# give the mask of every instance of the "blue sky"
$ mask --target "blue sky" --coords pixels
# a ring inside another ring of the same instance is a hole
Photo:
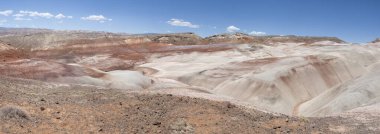
[[[347,41],[360,43],[371,41],[380,36],[380,0],[0,0],[0,27],[20,27],[45,28],[67,30],[97,30],[114,32],[137,33],[156,33],[179,32],[194,32],[202,36],[206,36],[219,33],[224,33],[230,31],[234,32],[236,31],[255,34],[286,35],[329,36],[335,36]]]

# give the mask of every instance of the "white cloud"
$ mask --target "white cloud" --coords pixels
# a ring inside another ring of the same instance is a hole
[[[66,16],[60,13],[61,14],[56,15],[55,18],[57,19],[61,19],[66,18]]]
[[[0,20],[0,25],[2,25],[8,21],[4,19],[5,20]]]
[[[259,36],[266,35],[266,33],[264,32],[257,31],[253,31],[248,34],[253,35]]]
[[[180,19],[173,19],[175,18],[172,19],[166,22],[169,24],[173,26],[190,27],[188,28],[197,28],[201,27],[199,25],[195,25],[190,22],[185,21]]]
[[[34,17],[39,17],[46,18],[50,19],[48,18],[52,18],[55,16],[52,14],[47,12],[43,13],[42,13],[35,11],[19,11],[19,13],[25,15],[25,16]]]
[[[32,20],[29,18],[23,18],[23,17],[28,15],[25,14],[18,13],[13,15],[15,17],[14,20],[21,21],[28,20]]]
[[[14,19],[14,20],[21,21],[28,21],[33,19],[27,18],[17,17],[15,18]]]
[[[226,29],[227,32],[236,32],[240,30],[241,29],[232,25],[230,27],[229,25]]]
[[[66,16],[61,13],[55,16],[56,19],[66,19],[64,18],[72,19],[74,17],[70,16]]]
[[[7,16],[11,15],[13,12],[13,10],[6,10],[4,11],[0,11],[0,15]]]
[[[12,16],[17,17],[22,17],[26,15],[22,14],[21,14],[17,13],[19,14],[15,14]]]
[[[82,20],[93,21],[97,21],[101,23],[103,23],[107,21],[112,21],[112,19],[109,19],[105,17],[102,15],[92,15],[85,17],[81,17]]]
[[[48,12],[44,12],[30,11],[26,11],[23,10],[19,11],[19,13],[12,15],[15,17],[14,20],[32,20],[32,18],[37,18],[39,17],[49,19],[54,18],[59,19],[63,19],[68,18],[66,19],[71,19],[74,17],[70,16],[65,16],[64,14],[60,13],[56,15],[53,14]],[[25,17],[29,17],[30,18],[25,18]]]

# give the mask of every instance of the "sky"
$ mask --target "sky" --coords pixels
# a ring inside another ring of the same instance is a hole
[[[370,42],[376,38],[380,37],[380,0],[0,0],[0,27],[14,27],[43,28],[63,30],[87,30],[117,32],[129,33],[133,34],[142,33],[163,33],[186,32],[194,32],[202,36],[207,36],[215,34],[233,32],[241,32],[254,35],[291,35],[314,36],[332,36],[337,37],[349,42],[360,43]]]

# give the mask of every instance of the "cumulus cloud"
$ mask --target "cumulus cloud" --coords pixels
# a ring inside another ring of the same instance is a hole
[[[15,14],[12,16],[17,17],[22,17],[26,15],[22,14],[18,13],[19,14]]]
[[[15,20],[33,20],[30,18],[39,18],[37,17],[49,19],[53,18],[58,19],[66,19],[64,18],[70,19],[74,17],[70,16],[65,16],[64,14],[60,13],[56,15],[53,14],[48,12],[44,12],[30,11],[24,11],[22,10],[20,11],[16,14],[13,15]]]
[[[32,20],[37,18],[54,19],[59,19],[57,20],[66,19],[71,19],[74,17],[72,16],[67,16],[61,13],[57,14],[56,15],[48,12],[29,11],[25,10],[21,10],[14,14],[12,10],[7,10],[5,11],[0,11],[0,14],[3,15],[11,15],[15,18],[13,19],[19,21]]]
[[[0,15],[7,16],[11,15],[13,12],[13,10],[6,10],[4,11],[0,11]]]
[[[60,13],[61,14],[56,15],[55,18],[60,19],[62,19],[66,17],[66,16]]]
[[[66,16],[61,13],[55,16],[56,19],[62,19],[66,18],[70,19],[74,17],[70,16]]]
[[[174,18],[166,22],[169,24],[173,26],[187,27],[192,28],[197,28],[201,27],[199,25],[195,25],[190,22],[179,19],[176,19]]]
[[[259,36],[266,35],[266,33],[264,32],[257,31],[253,31],[248,34],[253,35]]]
[[[82,20],[93,21],[97,21],[101,23],[103,23],[107,21],[112,21],[112,19],[109,19],[105,17],[102,15],[92,15],[85,17],[81,17]]]
[[[41,13],[36,11],[19,11],[19,14],[21,14],[25,16],[34,17],[35,17],[49,18],[47,19],[52,18],[55,16],[53,14],[46,12]]]
[[[16,18],[13,19],[19,21],[28,20],[32,20],[29,18],[22,18],[27,15],[26,14],[17,13],[17,14],[12,15]]]
[[[230,27],[229,25],[226,29],[227,32],[236,32],[240,30],[241,29],[232,25]]]

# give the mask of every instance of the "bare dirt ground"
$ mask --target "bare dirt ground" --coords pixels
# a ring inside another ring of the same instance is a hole
[[[369,133],[373,132],[364,124],[356,124],[349,121],[353,119],[347,119],[339,117],[323,118],[303,118],[291,117],[284,115],[274,115],[247,108],[223,101],[216,101],[170,94],[162,94],[146,92],[138,92],[99,88],[90,86],[86,86],[59,84],[52,84],[30,80],[24,80],[9,78],[1,78],[0,95],[0,107],[12,106],[24,112],[26,116],[11,113],[8,117],[2,117],[0,130],[5,133],[338,133],[342,132],[349,133]],[[3,109],[0,112],[7,113]]]

